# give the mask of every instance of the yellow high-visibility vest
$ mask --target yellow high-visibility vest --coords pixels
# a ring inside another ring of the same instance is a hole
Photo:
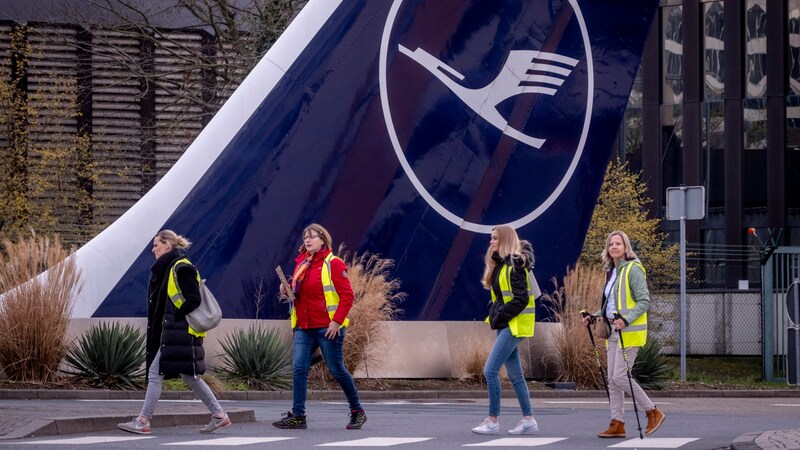
[[[174,263],[170,270],[170,274],[167,285],[167,293],[173,304],[179,309],[185,301],[177,281],[177,271],[180,267],[185,265],[192,266],[191,262],[186,258],[182,258]],[[204,337],[208,334],[205,332],[197,332],[189,326],[188,329],[188,333],[197,337]],[[199,272],[195,269],[197,276],[198,286],[201,279]]]
[[[509,321],[509,327],[513,336],[518,337],[531,337],[534,335],[535,321],[535,295],[532,286],[531,279],[534,274],[530,271],[526,271],[526,280],[528,296],[528,302],[526,308],[518,315]],[[513,299],[513,295],[510,278],[513,267],[505,263],[499,272],[499,282],[504,304],[509,302]],[[496,300],[494,289],[490,289],[493,304]],[[487,317],[486,322],[490,322],[489,317]]]
[[[617,311],[623,316],[627,315],[630,310],[634,308],[636,304],[630,291],[629,281],[631,268],[635,265],[641,268],[642,272],[646,275],[645,269],[640,262],[633,261],[624,265],[619,272],[617,284],[617,294],[615,300]],[[625,347],[640,347],[645,345],[647,336],[647,313],[645,312],[632,323],[622,329],[624,335],[622,339],[624,343]],[[624,303],[620,300],[624,299]]]
[[[331,277],[331,262],[334,258],[341,260],[341,259],[333,255],[333,253],[329,253],[326,257],[323,264],[321,272],[321,279],[326,306],[329,317],[332,321],[339,304],[339,297],[333,284]],[[291,326],[293,329],[296,327],[297,319],[295,308],[291,307]],[[345,327],[349,325],[349,318],[345,318],[344,322],[340,326]]]

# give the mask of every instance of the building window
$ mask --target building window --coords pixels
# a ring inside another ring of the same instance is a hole
[[[619,132],[621,146],[619,156],[621,160],[627,162],[630,171],[636,173],[642,170],[643,129],[642,114],[642,67],[640,65],[635,78],[629,98],[628,104],[621,125],[620,134]]]
[[[766,52],[766,37],[767,15],[765,0],[747,0],[745,15],[745,52],[746,98],[758,98],[765,97],[767,81],[766,72],[767,57]]]
[[[800,175],[800,0],[789,0],[787,5],[788,33],[788,51],[787,66],[789,85],[789,90],[786,102],[786,112],[785,195],[787,211],[787,235],[790,245],[800,245],[800,229],[796,226],[800,220]]]
[[[661,110],[661,128],[662,150],[661,156],[662,164],[662,187],[661,191],[662,199],[662,204],[666,204],[666,188],[681,185],[683,178],[682,168],[683,152],[683,128],[682,105],[662,105]]]
[[[766,53],[767,43],[766,39],[767,13],[765,0],[745,0],[745,53],[744,57],[745,69],[745,99],[743,103],[743,135],[744,142],[742,184],[744,208],[762,208],[767,206],[766,184],[766,123],[767,113],[765,96],[767,83],[766,70]]]
[[[701,135],[702,141],[702,180],[706,193],[706,203],[709,208],[720,207],[724,206],[724,135],[725,129],[724,108],[724,4],[721,0],[704,4],[704,34],[703,39],[704,49],[704,102],[702,106],[702,125]]]
[[[766,182],[767,173],[766,164],[767,156],[766,152],[767,128],[767,103],[765,98],[743,99],[743,116],[744,142],[742,182],[743,201],[745,207],[766,207],[767,203]]]
[[[720,100],[724,99],[724,5],[722,1],[717,1],[704,4],[704,97],[705,101]]]
[[[662,8],[662,71],[663,77],[662,104],[667,105],[681,104],[683,91],[682,59],[683,49],[682,16],[682,6],[671,6]]]

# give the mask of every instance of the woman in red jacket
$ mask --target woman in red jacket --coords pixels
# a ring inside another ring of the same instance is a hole
[[[353,304],[353,289],[347,277],[347,267],[343,261],[332,254],[332,238],[326,229],[317,224],[310,224],[303,232],[303,244],[300,248],[291,282],[295,298],[291,314],[293,333],[293,408],[280,420],[273,422],[273,426],[284,429],[307,429],[305,407],[309,371],[313,352],[319,347],[330,372],[345,392],[350,408],[350,419],[346,429],[360,429],[367,419],[366,415],[360,403],[357,390],[351,375],[344,366],[343,347],[346,326],[349,322],[347,316]]]

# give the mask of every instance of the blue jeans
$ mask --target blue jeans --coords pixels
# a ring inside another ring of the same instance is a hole
[[[292,415],[297,416],[305,416],[305,405],[307,397],[308,376],[313,352],[319,347],[330,372],[340,385],[346,396],[351,410],[361,410],[361,406],[355,384],[351,375],[344,366],[343,355],[343,347],[345,332],[345,328],[340,328],[340,335],[332,340],[325,337],[326,328],[316,329],[295,329],[293,341],[293,398]]]
[[[501,366],[505,365],[509,379],[512,384],[522,411],[523,416],[532,416],[532,410],[529,392],[524,376],[521,362],[519,355],[518,347],[524,338],[513,337],[509,328],[505,328],[497,331],[497,338],[485,365],[484,370],[489,396],[489,416],[495,417],[499,415],[500,409],[502,389],[499,374]]]

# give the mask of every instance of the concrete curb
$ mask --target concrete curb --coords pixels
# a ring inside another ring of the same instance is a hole
[[[118,423],[130,421],[135,415],[117,415],[71,417],[33,420],[8,434],[0,436],[0,440],[20,439],[21,438],[49,436],[115,430]],[[160,427],[194,425],[202,426],[207,424],[209,420],[209,413],[176,413],[156,414],[150,422],[154,428]],[[254,409],[230,408],[225,410],[233,423],[244,423],[256,421]]]
[[[127,400],[144,400],[145,390],[131,391],[94,390],[0,389],[0,400]],[[785,390],[723,390],[647,391],[648,395],[658,398],[673,397],[712,398],[767,398],[771,397],[790,398],[800,398],[800,389],[789,389]],[[403,391],[359,391],[359,396],[364,399],[374,400],[421,399],[486,398],[486,390],[405,390]],[[218,396],[219,399],[240,401],[257,400],[292,400],[292,391],[225,391]],[[530,390],[532,398],[583,398],[606,397],[605,391],[591,390]],[[319,400],[341,399],[343,395],[340,390],[309,390],[308,399]],[[163,391],[161,398],[167,400],[191,400],[196,398],[191,391]],[[514,397],[513,390],[503,390],[503,397]]]
[[[731,450],[762,450],[755,442],[756,438],[757,438],[763,433],[757,432],[751,432],[742,435],[736,438],[731,444]]]

